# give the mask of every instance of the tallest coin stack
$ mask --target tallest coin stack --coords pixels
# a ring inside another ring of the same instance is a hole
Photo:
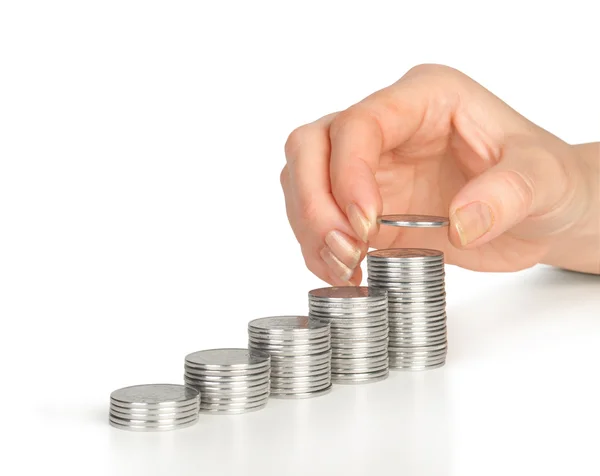
[[[388,355],[390,368],[412,370],[425,370],[444,366],[447,349],[444,272],[444,258],[442,252],[428,249],[388,249],[373,251],[367,255],[368,277],[369,286],[388,290],[388,311],[389,333]]]

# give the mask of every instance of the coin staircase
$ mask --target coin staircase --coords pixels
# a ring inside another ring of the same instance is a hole
[[[237,414],[260,410],[266,407],[270,398],[311,398],[327,395],[334,385],[367,384],[387,379],[390,370],[421,371],[438,368],[445,364],[447,349],[444,255],[440,250],[396,248],[373,251],[367,254],[368,287],[330,287],[312,290],[308,294],[308,314],[303,316],[277,316],[254,319],[248,323],[248,347],[202,350],[185,356],[183,384],[150,384],[123,388],[113,392],[110,399],[109,424],[116,428],[134,431],[160,431],[184,428],[197,423],[200,414]],[[380,223],[402,226],[440,226],[447,224],[434,217],[418,217],[421,221],[409,221],[404,214],[400,220],[389,219]]]

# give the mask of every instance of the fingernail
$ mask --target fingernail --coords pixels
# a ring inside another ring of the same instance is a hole
[[[349,220],[352,227],[357,234],[360,239],[364,242],[368,242],[369,233],[372,225],[371,221],[367,218],[358,205],[351,203],[346,210],[347,216]]]
[[[332,230],[325,237],[325,242],[335,257],[349,268],[352,270],[358,265],[360,258],[360,249],[351,240],[348,236],[343,233],[336,230]]]
[[[493,214],[491,209],[487,204],[480,202],[473,202],[458,209],[454,212],[452,221],[457,232],[462,246],[466,246],[486,234],[492,228],[494,220]]]
[[[327,245],[321,250],[320,255],[323,260],[329,267],[332,275],[344,282],[348,282],[352,276],[353,271],[341,262],[331,251]]]

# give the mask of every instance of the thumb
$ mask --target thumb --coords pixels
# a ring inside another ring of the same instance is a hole
[[[564,160],[556,153],[541,145],[523,144],[509,144],[505,148],[499,162],[466,184],[459,192],[453,200],[450,207],[450,239],[453,245],[460,248],[474,248],[489,242],[512,228],[516,234],[524,238],[532,238],[555,232],[568,225],[568,214],[562,213],[572,195],[573,181],[569,174]],[[521,223],[528,217],[536,217],[535,223],[529,225]],[[560,146],[554,149],[562,150]]]

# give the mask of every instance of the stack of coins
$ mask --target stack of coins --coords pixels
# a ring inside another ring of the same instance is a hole
[[[330,391],[331,385],[331,345],[329,324],[323,322],[311,321],[308,316],[280,316],[255,319],[248,323],[249,343],[249,348],[270,353],[271,359],[271,372],[270,389],[272,397],[285,398],[304,398],[322,395]]]
[[[199,406],[199,392],[195,389],[181,385],[161,384],[152,384],[127,387],[114,391],[110,397],[109,424],[116,428],[134,431],[159,431],[179,429],[195,424],[198,420]]]
[[[368,276],[369,286],[387,290],[388,294],[389,341],[388,348],[390,368],[412,370],[426,370],[444,366],[447,350],[446,313],[444,271],[444,254],[440,251],[425,249],[387,249],[370,252],[367,256]]]
[[[204,413],[229,414],[242,413],[263,409],[267,403],[269,395],[270,359],[268,354],[237,348],[225,348],[199,351],[185,356],[185,383],[199,390],[201,394],[200,405],[200,411]]]
[[[389,374],[387,345],[388,339],[387,293],[382,290],[363,287],[333,287],[313,290],[309,292],[309,314],[312,319],[323,320],[330,323],[331,329],[332,357],[332,381],[337,384],[368,383],[385,379]]]

